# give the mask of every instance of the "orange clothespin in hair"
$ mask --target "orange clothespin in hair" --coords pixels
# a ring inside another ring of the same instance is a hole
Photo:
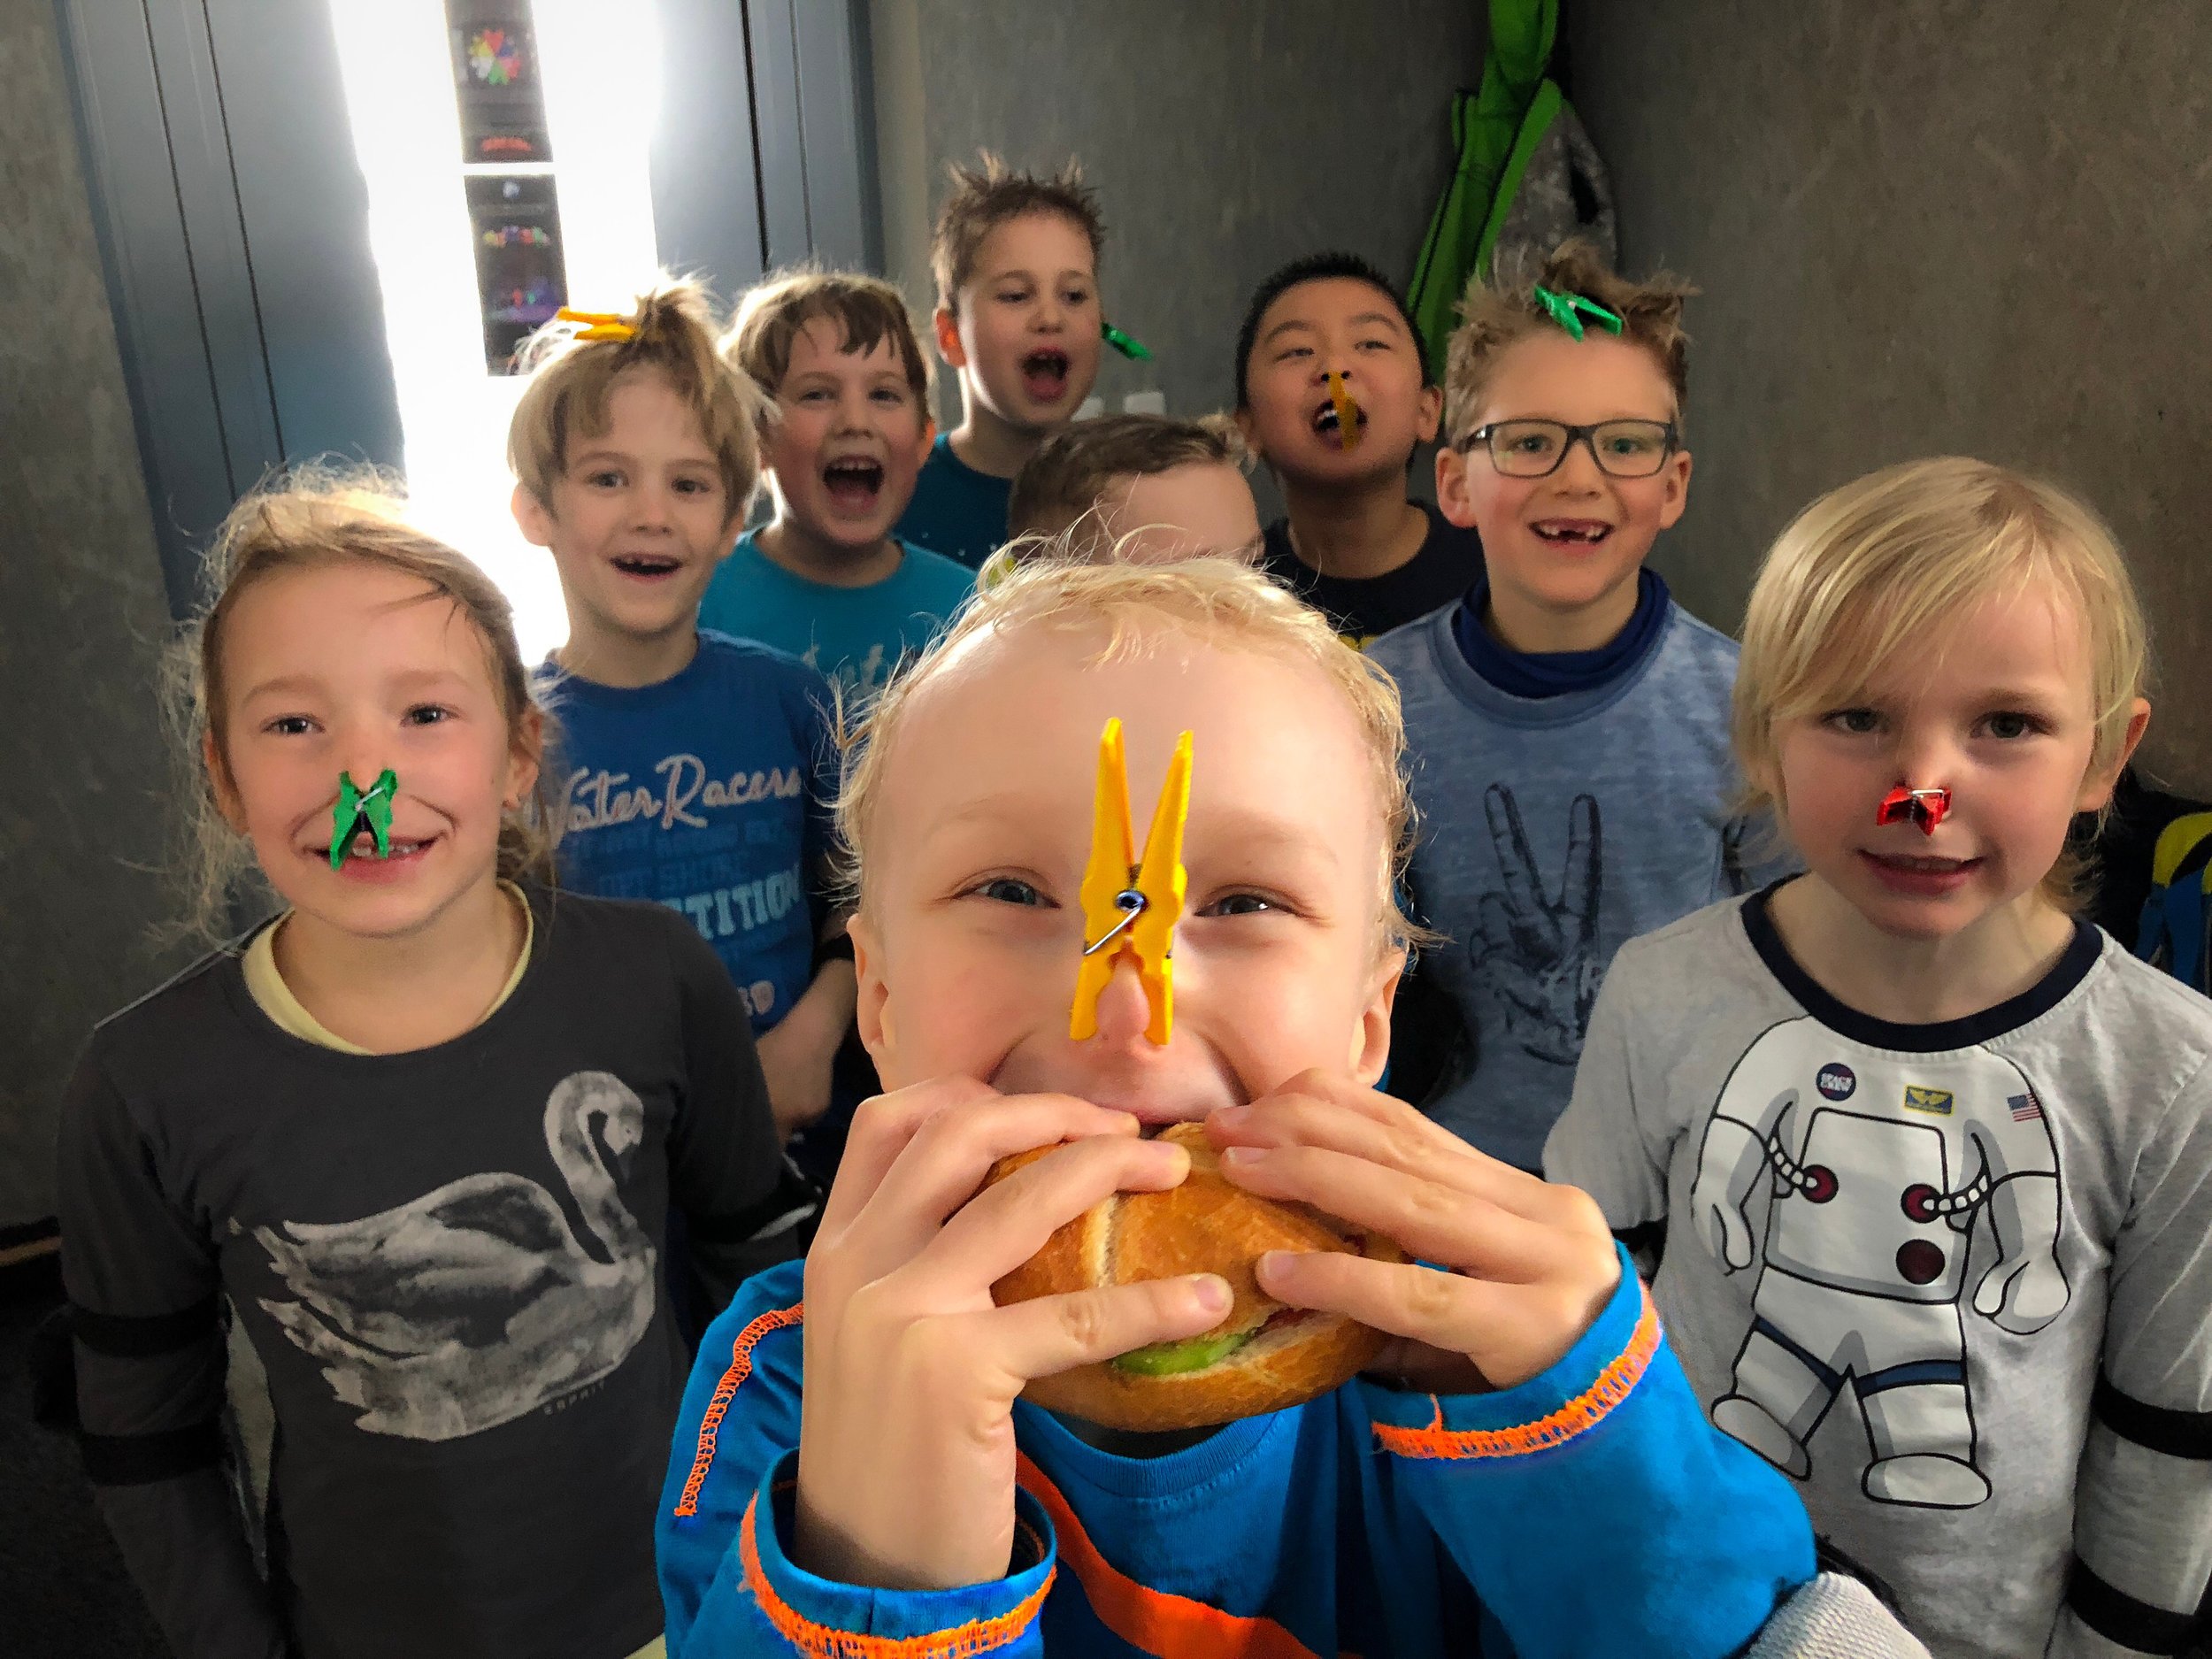
[[[585,341],[626,341],[635,337],[635,327],[622,314],[586,312],[562,306],[557,312],[557,320],[584,323],[589,326],[578,332],[574,338]]]
[[[1166,1044],[1172,1028],[1172,937],[1184,907],[1187,877],[1180,856],[1189,798],[1192,733],[1187,730],[1178,740],[1141,856],[1133,841],[1121,721],[1109,719],[1101,738],[1094,796],[1093,841],[1080,890],[1085,941],[1071,1018],[1071,1037],[1079,1041],[1096,1034],[1096,1002],[1124,952],[1134,953],[1150,1011],[1145,1035],[1155,1044]]]

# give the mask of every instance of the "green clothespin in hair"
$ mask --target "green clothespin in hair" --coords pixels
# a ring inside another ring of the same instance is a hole
[[[1559,294],[1539,284],[1532,288],[1532,296],[1561,327],[1578,342],[1586,337],[1582,315],[1586,315],[1600,326],[1617,336],[1624,333],[1624,319],[1617,313],[1578,294]]]
[[[1126,358],[1133,361],[1148,361],[1153,359],[1154,355],[1149,349],[1121,329],[1102,321],[1101,333],[1102,340]]]
[[[342,771],[337,804],[334,812],[334,831],[329,859],[334,871],[339,870],[362,828],[366,826],[373,839],[376,856],[383,860],[390,857],[390,831],[396,786],[396,772],[388,767],[367,793],[359,792],[348,772]]]

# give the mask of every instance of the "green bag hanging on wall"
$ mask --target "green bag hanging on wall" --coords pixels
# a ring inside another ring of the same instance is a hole
[[[1592,240],[1609,264],[1616,261],[1617,240],[1609,186],[1597,152],[1556,83],[1545,76],[1555,42],[1559,0],[1490,0],[1490,40],[1479,91],[1456,95],[1451,114],[1458,165],[1432,219],[1409,289],[1409,305],[1421,330],[1433,374],[1442,377],[1447,341],[1457,321],[1456,307],[1471,277],[1488,278],[1494,268],[1516,273],[1573,234]]]

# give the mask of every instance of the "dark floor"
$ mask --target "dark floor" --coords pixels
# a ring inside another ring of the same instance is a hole
[[[31,1422],[26,1354],[30,1331],[62,1298],[50,1263],[12,1270],[0,1277],[0,1644],[10,1659],[165,1659],[168,1653],[95,1509],[73,1442]]]

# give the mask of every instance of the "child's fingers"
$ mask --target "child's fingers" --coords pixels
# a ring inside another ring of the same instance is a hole
[[[1217,1275],[1206,1274],[1145,1281],[1040,1298],[995,1310],[977,1322],[973,1340],[987,1344],[990,1360],[1021,1382],[1114,1358],[1148,1345],[1197,1336],[1221,1322],[1232,1305],[1229,1286]]]
[[[1187,1169],[1187,1156],[1170,1143],[1140,1142],[1134,1118],[1067,1096],[1036,1094],[1003,1097],[934,1114],[918,1125],[878,1185],[866,1207],[839,1236],[847,1267],[861,1283],[895,1271],[923,1252],[954,1214],[971,1201],[998,1159],[1040,1147],[1094,1140],[1137,1150],[1127,1156],[1125,1168],[1173,1171],[1158,1184],[1173,1185]],[[1034,1253],[1055,1227],[1088,1206],[1077,1204],[1036,1231],[1035,1241],[1014,1258],[1009,1268]],[[1108,1180],[1087,1202],[1095,1202],[1115,1188]],[[1046,1157],[1030,1169],[1056,1163]]]
[[[1618,1285],[1617,1263],[1611,1279],[1563,1278],[1536,1284],[1501,1284],[1411,1263],[1387,1263],[1340,1254],[1271,1252],[1259,1259],[1258,1280],[1267,1294],[1289,1305],[1341,1314],[1383,1332],[1471,1358],[1493,1386],[1509,1388],[1554,1365],[1601,1311]]]
[[[1189,1154],[1173,1142],[1101,1135],[1072,1142],[1025,1166],[960,1208],[899,1275],[906,1288],[930,1307],[956,1305],[1032,1259],[1057,1229],[1117,1192],[1164,1190],[1179,1185],[1189,1172]]]
[[[1264,1197],[1306,1203],[1352,1225],[1389,1238],[1411,1255],[1502,1282],[1530,1283],[1555,1272],[1565,1236],[1558,1225],[1525,1217],[1442,1179],[1411,1174],[1356,1155],[1294,1144],[1279,1148],[1232,1148],[1223,1153],[1222,1171],[1235,1185]],[[1610,1249],[1610,1237],[1600,1222],[1595,1231],[1600,1248]]]
[[[1317,1072],[1305,1074],[1250,1106],[1217,1112],[1207,1120],[1208,1133],[1218,1146],[1282,1147],[1300,1144],[1325,1148],[1448,1184],[1530,1219],[1548,1219],[1553,1212],[1547,1182],[1483,1154],[1404,1102],[1361,1086],[1352,1079]]]
[[[833,1233],[850,1221],[873,1195],[886,1173],[925,1120],[950,1107],[972,1105],[997,1095],[987,1084],[969,1078],[945,1078],[870,1098],[856,1108],[848,1141],[822,1212],[820,1230]]]

